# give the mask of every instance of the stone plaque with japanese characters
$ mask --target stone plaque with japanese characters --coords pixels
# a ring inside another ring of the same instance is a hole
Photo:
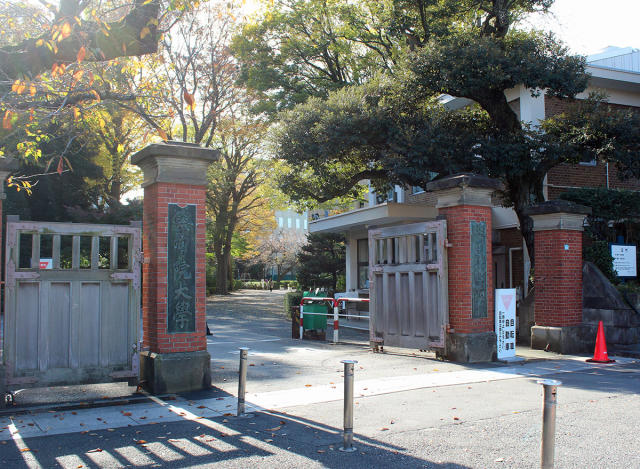
[[[196,328],[195,320],[196,298],[195,276],[196,258],[196,205],[181,207],[176,204],[168,204],[168,253],[167,266],[168,272],[167,325],[169,333],[195,332]]]
[[[472,299],[472,318],[487,318],[487,303],[487,243],[486,222],[481,222],[471,221],[470,227],[471,233],[471,277]]]

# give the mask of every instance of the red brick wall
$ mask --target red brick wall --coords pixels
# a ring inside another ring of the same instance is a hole
[[[582,232],[569,230],[535,231],[535,290],[535,324],[542,326],[554,326],[559,327],[577,325],[582,322]],[[569,250],[563,248],[568,244]]]
[[[143,267],[143,310],[144,346],[149,347],[150,351],[161,353],[186,352],[206,350],[205,319],[206,286],[205,277],[205,187],[168,183],[155,183],[145,188],[144,196],[143,231],[143,249],[145,260]],[[168,206],[171,202],[181,205],[196,204],[196,332],[167,334],[167,249],[168,233],[167,228]]]
[[[456,333],[467,333],[488,332],[494,330],[493,285],[491,242],[492,227],[491,222],[491,207],[471,206],[457,206],[438,209],[440,213],[446,216],[447,224],[447,239],[452,246],[448,248],[448,281],[449,303],[449,324]],[[485,222],[487,233],[487,318],[472,318],[471,287],[471,262],[470,258],[471,230],[470,225],[471,221]]]

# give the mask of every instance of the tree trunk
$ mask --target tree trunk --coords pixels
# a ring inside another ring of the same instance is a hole
[[[216,254],[216,263],[217,261],[216,270],[216,294],[225,295],[229,293],[228,288],[228,284],[227,280],[228,274],[228,260],[225,259],[225,253],[221,252],[219,258]]]

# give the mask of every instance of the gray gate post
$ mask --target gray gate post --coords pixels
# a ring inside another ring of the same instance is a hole
[[[239,370],[238,393],[237,416],[243,415],[245,412],[245,400],[246,388],[247,366],[247,358],[249,349],[245,347],[242,347],[239,349],[240,353]]]
[[[339,448],[339,451],[346,452],[353,452],[357,450],[353,445],[353,407],[354,385],[354,364],[359,363],[355,360],[343,360],[340,362],[344,364],[344,406],[343,417],[344,421],[343,442],[343,446]]]
[[[562,384],[559,380],[538,380],[537,382],[544,388],[543,415],[541,445],[541,469],[553,469],[554,465],[555,441],[555,428],[557,400],[557,387]]]

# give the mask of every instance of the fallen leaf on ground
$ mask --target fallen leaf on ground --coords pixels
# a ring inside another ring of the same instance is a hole
[[[132,415],[131,412],[123,412],[125,411],[121,412],[123,416],[130,416]]]
[[[309,384],[305,384],[305,387],[310,387],[313,385]]]
[[[273,439],[265,439],[264,441],[268,443],[273,442]]]
[[[200,409],[207,408],[205,406],[201,405],[196,408]]]
[[[270,428],[266,429],[266,431],[274,432],[280,430],[281,428],[281,426],[276,426],[278,427]]]
[[[390,429],[386,427],[383,427],[379,430],[382,431],[387,431]]]
[[[88,451],[86,452],[88,453],[93,453],[100,452],[104,451],[100,448],[94,448],[96,449],[92,449]]]
[[[140,439],[142,440],[136,440],[136,444],[141,445],[148,443],[146,442],[148,441],[144,440]]]
[[[459,417],[453,417],[453,420],[457,421],[460,420]]]
[[[317,450],[318,453],[323,453],[326,451],[324,450]]]
[[[28,448],[24,448],[19,451],[23,452],[27,452],[32,451]]]
[[[500,458],[495,459],[495,462],[504,462],[504,458],[500,457]]]

